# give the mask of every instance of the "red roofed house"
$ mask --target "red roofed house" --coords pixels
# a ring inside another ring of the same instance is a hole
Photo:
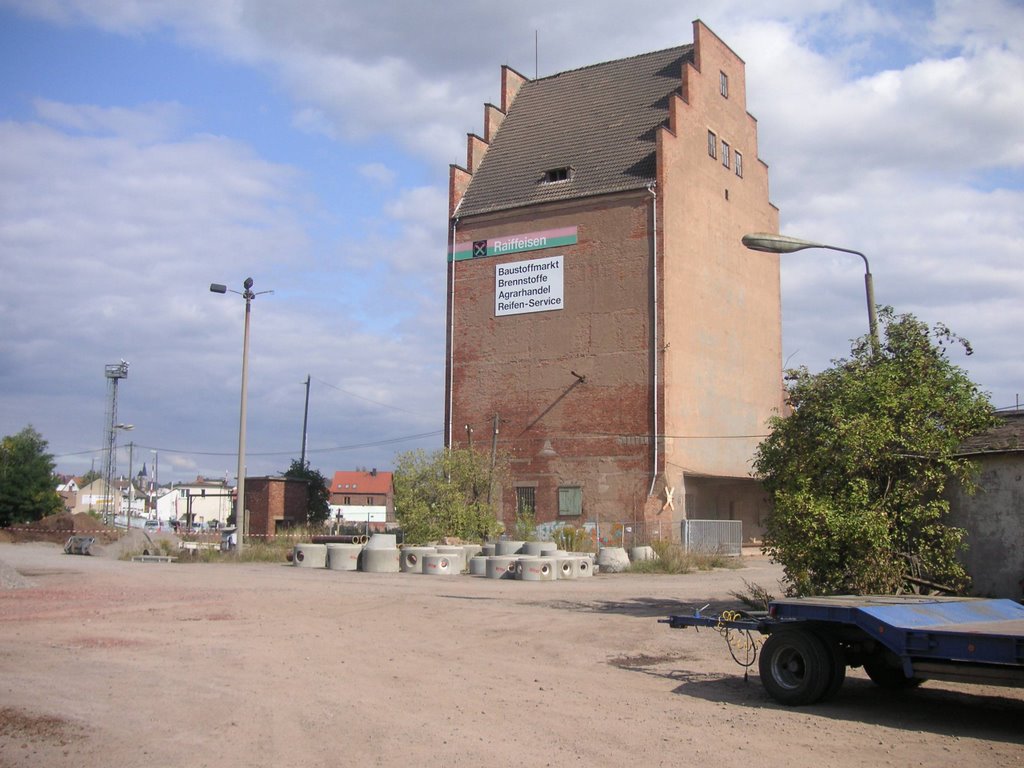
[[[393,472],[380,472],[373,469],[369,471],[336,471],[330,487],[329,501],[332,519],[349,522],[387,525],[395,522],[393,495]]]

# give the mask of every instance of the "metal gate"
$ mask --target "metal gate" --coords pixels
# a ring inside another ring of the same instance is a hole
[[[681,539],[685,551],[734,556],[740,556],[742,552],[742,521],[736,520],[683,520],[681,524]]]

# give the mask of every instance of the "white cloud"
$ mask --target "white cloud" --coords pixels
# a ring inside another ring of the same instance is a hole
[[[307,371],[324,382],[311,396],[312,446],[342,445],[439,427],[443,391],[446,165],[464,160],[466,133],[481,131],[483,102],[498,102],[501,63],[532,76],[537,31],[540,75],[691,41],[691,20],[699,15],[747,62],[748,108],[758,120],[761,158],[770,164],[773,201],[781,207],[783,232],[864,250],[871,259],[879,301],[953,327],[976,343],[970,369],[1006,405],[1023,373],[1012,351],[1020,322],[1021,166],[1024,161],[1022,6],[1009,0],[892,4],[854,0],[786,0],[753,8],[746,2],[635,2],[625,25],[620,2],[551,3],[527,0],[513,7],[459,0],[439,7],[312,0],[290,5],[267,0],[23,0],[12,7],[61,24],[95,26],[140,42],[154,36],[261,73],[291,100],[296,138],[327,137],[340,151],[373,147],[347,165],[363,184],[357,213],[347,210],[348,200],[311,199],[320,168],[270,162],[241,140],[182,131],[200,118],[188,104],[68,104],[41,93],[34,122],[0,122],[0,242],[5,278],[0,285],[0,321],[13,331],[0,340],[0,391],[21,393],[22,412],[46,412],[38,390],[78,389],[50,418],[55,434],[69,412],[90,413],[96,445],[102,424],[104,363],[127,356],[133,363],[124,405],[150,410],[150,424],[176,425],[187,471],[233,472],[232,457],[196,457],[185,449],[234,450],[242,302],[206,292],[209,281],[238,283],[248,275],[277,292],[254,303],[250,397],[251,467],[266,471],[287,465],[287,457],[259,457],[301,426],[302,382]],[[848,351],[847,340],[866,331],[862,266],[855,256],[808,251],[783,258],[786,355],[817,368]],[[349,454],[326,454],[325,468],[344,466]],[[386,464],[383,449],[376,459],[354,453],[351,462]]]
[[[358,169],[361,176],[383,187],[390,187],[395,181],[397,173],[393,169],[383,163],[366,163],[361,165]]]

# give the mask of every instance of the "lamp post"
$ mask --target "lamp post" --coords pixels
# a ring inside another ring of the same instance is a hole
[[[778,234],[764,233],[754,233],[743,236],[742,244],[749,249],[768,253],[785,254],[807,249],[824,249],[853,254],[861,257],[865,266],[865,285],[870,335],[872,351],[877,353],[881,346],[879,342],[872,276],[867,257],[861,252],[846,248],[794,238]]]
[[[242,296],[245,302],[240,404],[238,460],[235,515],[236,513],[237,548],[239,552],[242,550],[245,531],[245,464],[248,354],[251,301],[258,295],[274,292],[272,291],[252,292],[253,281],[249,276],[243,283],[243,292],[238,292],[221,284],[211,283],[210,292],[223,294],[229,291]]]
[[[150,493],[151,510],[154,514],[155,518],[159,521],[159,517],[157,504],[159,489],[159,475],[158,450],[150,450],[154,457],[154,467],[153,478],[151,482]]]
[[[115,449],[116,447],[116,431],[130,431],[134,429],[134,424],[118,423],[113,425],[113,433],[115,436]],[[129,487],[131,488],[132,479],[131,476],[132,469],[131,464],[131,453],[133,446],[132,442],[129,445],[130,456],[129,461]],[[126,518],[126,530],[130,528],[131,500],[131,495],[129,495],[129,509]],[[120,489],[118,489],[118,512],[121,507],[121,502]],[[112,514],[116,526],[116,512]],[[109,487],[108,490],[108,499],[111,494]]]

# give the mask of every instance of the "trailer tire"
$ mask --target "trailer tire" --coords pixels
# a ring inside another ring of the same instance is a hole
[[[819,633],[820,638],[824,644],[829,657],[830,670],[829,681],[819,701],[827,701],[833,698],[841,688],[845,679],[847,664],[847,659],[845,651],[832,637],[825,633]]]
[[[786,630],[772,633],[762,647],[759,660],[759,671],[763,687],[776,701],[789,706],[798,706],[814,703],[822,698],[836,678],[833,670],[837,659],[821,638],[809,631]]]
[[[906,677],[897,657],[889,651],[884,651],[865,656],[863,660],[863,667],[866,673],[873,683],[883,688],[890,689],[904,689],[916,687],[924,681],[920,678]]]

